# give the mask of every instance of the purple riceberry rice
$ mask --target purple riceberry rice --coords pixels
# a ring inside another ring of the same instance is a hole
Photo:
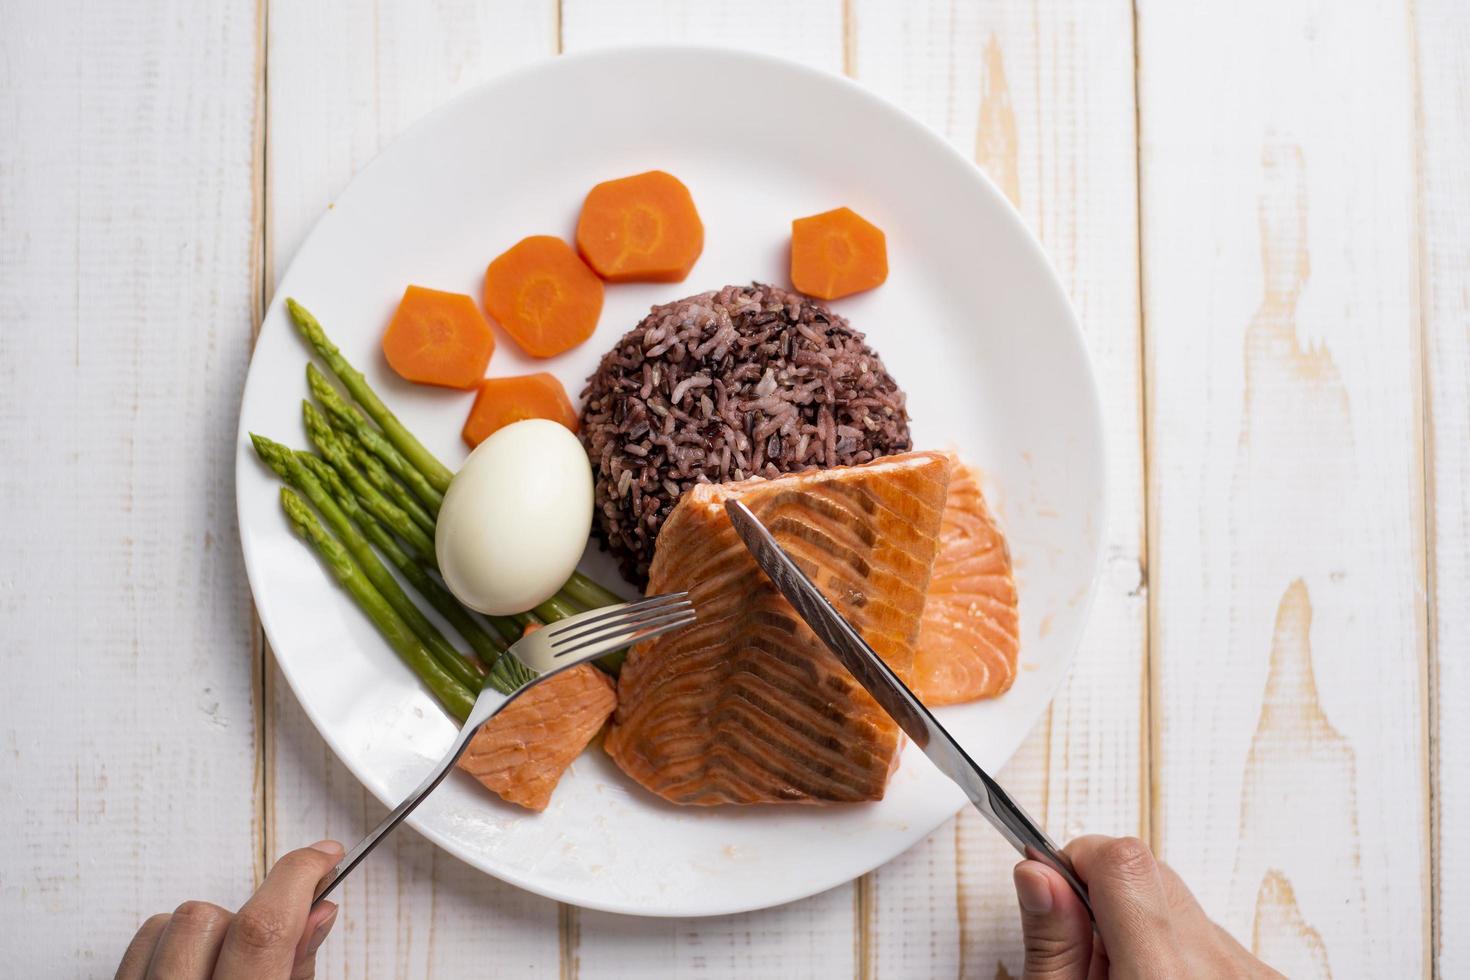
[[[860,333],[819,301],[767,285],[729,286],[656,307],[604,356],[583,391],[580,436],[594,468],[595,532],[618,560],[630,582],[645,585],[658,531],[680,496],[692,486],[864,462],[912,448],[904,395]]]

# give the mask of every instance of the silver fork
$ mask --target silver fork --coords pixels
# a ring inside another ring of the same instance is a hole
[[[560,672],[629,645],[692,623],[696,615],[685,593],[680,592],[588,611],[543,627],[519,639],[496,662],[453,744],[424,781],[340,861],[319,887],[313,904],[321,901],[442,782],[480,728],[525,691]]]

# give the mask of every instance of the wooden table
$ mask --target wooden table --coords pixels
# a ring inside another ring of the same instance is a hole
[[[0,740],[0,957],[11,976],[107,975],[139,920],[191,896],[238,904],[276,854],[322,837],[354,840],[383,811],[328,751],[279,677],[254,621],[235,529],[232,464],[238,399],[262,305],[313,221],[378,148],[443,100],[513,66],[604,43],[669,39],[754,47],[849,75],[900,104],[974,155],[1042,238],[1081,313],[1103,388],[1110,453],[1111,519],[1101,590],[1072,679],[1003,777],[1060,838],[1088,831],[1141,835],[1180,870],[1213,916],[1291,976],[1463,976],[1470,972],[1470,711],[1470,128],[1470,7],[1458,0],[1327,3],[1093,0],[680,2],[676,0],[286,0],[226,3],[6,1],[0,4],[0,628],[5,674]],[[324,976],[1013,976],[1020,966],[1009,852],[988,826],[966,813],[890,866],[793,906],[719,920],[634,920],[563,907],[483,877],[406,831],[344,888],[342,920],[320,956]]]

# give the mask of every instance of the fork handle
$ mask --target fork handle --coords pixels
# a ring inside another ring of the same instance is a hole
[[[468,719],[450,749],[414,791],[392,810],[374,829],[355,845],[320,883],[313,901],[313,909],[365,859],[387,835],[412,813],[445,778],[465,751],[476,732],[513,699],[486,686],[481,692]]]

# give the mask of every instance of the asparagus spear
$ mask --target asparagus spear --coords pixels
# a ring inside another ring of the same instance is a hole
[[[282,505],[296,533],[313,547],[337,580],[367,615],[396,652],[425,683],[450,713],[461,722],[467,718],[475,699],[470,690],[443,667],[409,626],[384,599],[344,547],[324,529],[305,502],[288,487],[281,487]]]
[[[588,609],[621,603],[624,599],[579,572],[574,572],[559,594]]]
[[[407,543],[424,561],[434,562],[435,551],[432,538],[403,511],[377,490],[357,468],[349,452],[320,410],[309,401],[303,401],[303,416],[310,438],[357,496],[364,507]]]
[[[362,530],[367,537],[416,590],[432,605],[469,644],[485,667],[490,667],[507,645],[480,626],[456,599],[415,561],[373,515],[365,511],[334,469],[323,460],[304,451],[297,451],[295,455],[328,491],[343,510]]]
[[[445,640],[443,636],[410,599],[378,559],[368,542],[316,478],[287,447],[252,433],[251,437],[258,456],[292,487],[302,493],[322,515],[374,587],[446,669],[471,690],[478,692],[480,680],[471,664]]]
[[[453,474],[416,439],[381,401],[362,375],[341,354],[339,350],[327,337],[318,321],[294,299],[288,298],[286,302],[289,313],[303,335],[342,383],[352,397],[378,426],[386,437],[425,478],[433,488],[441,494],[447,490]]]
[[[549,598],[534,608],[535,614],[546,622],[552,622],[575,615],[581,610],[558,594]]]
[[[371,485],[407,514],[413,522],[429,534],[434,534],[436,518],[426,510],[408,490],[391,475],[383,464],[349,433],[339,432],[339,439]]]
[[[308,385],[313,395],[337,424],[354,435],[365,447],[379,458],[417,497],[432,513],[437,514],[443,498],[442,493],[431,486],[423,474],[408,461],[357,408],[344,400],[313,362],[307,361]]]

